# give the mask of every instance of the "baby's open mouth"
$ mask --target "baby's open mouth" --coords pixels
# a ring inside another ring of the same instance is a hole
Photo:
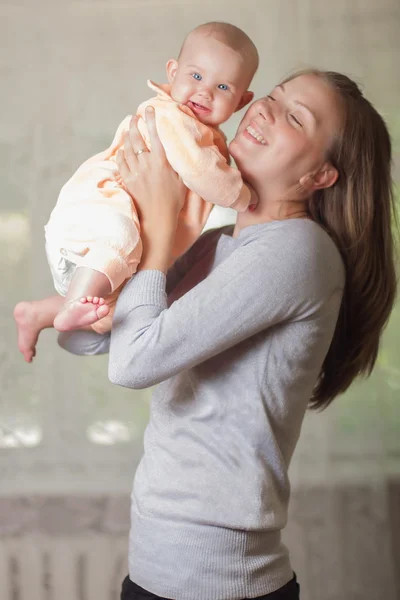
[[[192,101],[189,101],[188,104],[189,108],[190,108],[195,112],[197,112],[208,113],[212,111],[208,108],[200,104],[196,103]]]

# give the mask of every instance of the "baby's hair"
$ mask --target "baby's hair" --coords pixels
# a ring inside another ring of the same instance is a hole
[[[258,69],[259,61],[259,57],[257,49],[255,45],[247,34],[242,30],[234,25],[223,22],[208,22],[197,27],[190,32],[186,37],[182,45],[178,59],[179,59],[186,44],[189,43],[191,38],[195,35],[211,36],[229,47],[243,57],[246,67],[249,72],[249,79],[251,80]]]

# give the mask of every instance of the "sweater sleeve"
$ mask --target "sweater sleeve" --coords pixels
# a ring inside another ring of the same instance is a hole
[[[77,331],[72,331],[60,333],[58,336],[58,343],[61,348],[75,355],[90,356],[108,353],[110,344],[110,333],[100,334],[93,331],[85,330]]]
[[[110,333],[103,334],[99,334],[93,331],[83,330],[60,333],[58,336],[58,343],[61,348],[73,354],[89,356],[108,353],[110,345]],[[204,247],[204,241],[208,242],[212,232],[208,231],[202,235],[188,251],[175,261],[175,262],[168,270],[166,278],[166,293],[170,294],[185,276],[195,258],[198,251]]]
[[[251,197],[250,189],[243,182],[240,172],[235,168],[230,167],[226,159],[214,141],[214,135],[211,129],[198,121],[184,111],[182,107],[175,106],[173,115],[165,111],[156,111],[157,129],[168,160],[172,167],[181,177],[187,187],[206,201],[216,205],[233,208],[241,212],[248,208]]]
[[[265,329],[292,320],[305,319],[314,314],[333,292],[332,282],[340,280],[338,261],[334,262],[329,276],[326,261],[321,261],[321,253],[315,251],[311,243],[307,248],[307,237],[293,235],[288,238],[279,229],[269,232],[265,240],[251,240],[237,249],[202,281],[167,308],[166,283],[164,274],[155,270],[141,271],[126,285],[117,303],[111,335],[109,370],[109,378],[114,384],[139,389],[151,386],[205,361]]]

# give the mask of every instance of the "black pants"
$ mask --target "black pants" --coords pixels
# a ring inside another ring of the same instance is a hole
[[[123,580],[120,599],[123,600],[171,600],[169,599],[163,598],[149,592],[131,581],[128,576]],[[254,600],[299,600],[299,590],[300,588],[294,575],[293,579],[277,591],[259,597]]]

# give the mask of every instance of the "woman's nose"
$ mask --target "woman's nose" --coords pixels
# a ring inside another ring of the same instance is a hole
[[[268,124],[271,125],[275,123],[275,112],[270,105],[266,105],[264,109],[259,113]]]
[[[271,105],[272,104],[267,101],[265,101],[259,104],[258,113],[262,118],[264,120],[270,125],[274,123],[275,121],[275,112]]]

